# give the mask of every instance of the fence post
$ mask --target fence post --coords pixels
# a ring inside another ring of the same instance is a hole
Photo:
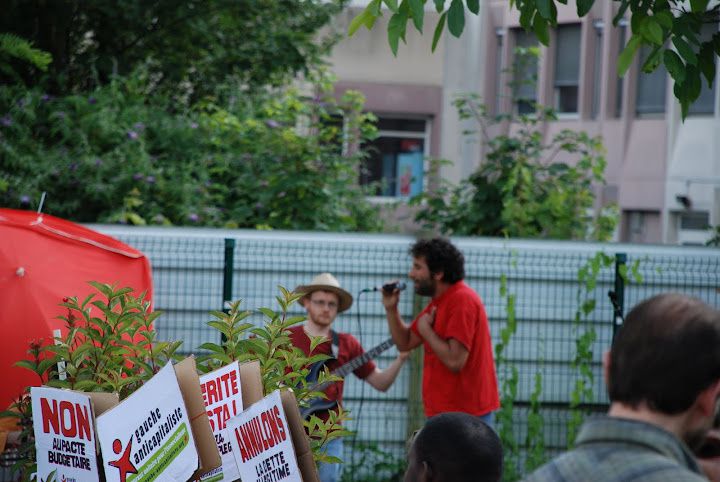
[[[626,253],[616,253],[615,258],[615,271],[614,288],[615,298],[613,301],[614,314],[613,319],[613,340],[624,319],[624,303],[625,280],[623,273],[626,269],[627,255]]]
[[[222,311],[229,313],[229,308],[226,303],[232,301],[233,282],[234,260],[234,253],[236,244],[236,240],[233,238],[224,238],[224,245],[225,246],[224,253],[223,282],[223,290]],[[226,341],[226,337],[223,333],[221,338],[224,343]]]

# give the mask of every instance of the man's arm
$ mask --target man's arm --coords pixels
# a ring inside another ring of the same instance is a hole
[[[376,367],[374,372],[370,373],[365,379],[373,388],[383,392],[387,391],[397,377],[402,366],[409,355],[409,352],[400,352],[396,358],[389,366],[382,370]]]
[[[469,357],[469,350],[453,337],[445,340],[438,336],[433,328],[435,313],[434,307],[431,312],[423,314],[418,320],[418,330],[423,338],[430,346],[433,351],[447,368],[454,373],[458,373],[465,365]]]
[[[398,307],[400,291],[396,289],[391,294],[381,290],[382,296],[382,301],[386,312],[386,316],[391,336],[399,351],[403,352],[413,350],[422,343],[422,339],[416,334],[402,321]]]

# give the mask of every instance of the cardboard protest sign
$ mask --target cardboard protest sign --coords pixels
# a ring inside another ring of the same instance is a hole
[[[243,404],[239,363],[235,362],[199,377],[201,391],[210,425],[214,435],[216,444],[222,460],[222,466],[204,475],[201,480],[211,482],[222,480],[235,480],[239,478],[239,472],[232,451],[232,445],[225,429],[226,423],[229,419],[238,415],[243,409]]]
[[[35,441],[37,456],[37,480],[47,480],[51,471],[56,471],[55,480],[75,482],[99,481],[96,448],[96,436],[94,428],[94,418],[90,397],[77,392],[46,387],[31,387],[31,393]]]
[[[235,459],[243,482],[303,482],[297,462],[290,431],[279,391],[275,391],[227,422],[227,430],[229,434]]]
[[[104,473],[108,482],[130,482],[136,480],[141,482],[188,480],[198,468],[199,460],[187,411],[172,364],[168,363],[164,368],[124,401],[97,418],[97,431],[103,458]]]
[[[296,397],[291,390],[282,390],[281,396],[286,418],[291,432],[293,445],[295,450],[297,462],[304,482],[320,482],[318,472],[310,446],[309,439],[306,433]]]
[[[191,429],[200,461],[200,465],[192,478],[199,477],[221,466],[221,460],[213,433],[211,429],[200,386],[200,382],[194,357],[190,356],[178,363],[174,367],[177,379],[189,417]]]

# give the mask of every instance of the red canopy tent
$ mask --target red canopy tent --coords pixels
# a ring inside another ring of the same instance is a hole
[[[66,296],[76,296],[81,300],[96,290],[87,283],[93,281],[132,287],[136,296],[146,290],[146,299],[152,300],[152,281],[150,263],[143,253],[115,239],[71,222],[48,215],[27,211],[0,209],[0,370],[3,376],[0,385],[0,410],[4,410],[30,384],[36,384],[40,381],[29,370],[12,366],[17,361],[26,358],[30,340],[52,340],[54,330],[60,329],[65,334],[64,323],[58,316],[67,314],[67,309],[58,305]]]

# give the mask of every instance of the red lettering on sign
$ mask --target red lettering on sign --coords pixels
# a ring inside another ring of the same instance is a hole
[[[50,433],[50,428],[56,434],[61,434],[66,437],[71,438],[78,437],[92,442],[91,421],[89,412],[87,407],[80,404],[75,404],[68,401],[61,401],[58,407],[58,401],[41,398],[40,402],[41,408],[41,416],[43,423],[43,433]]]

